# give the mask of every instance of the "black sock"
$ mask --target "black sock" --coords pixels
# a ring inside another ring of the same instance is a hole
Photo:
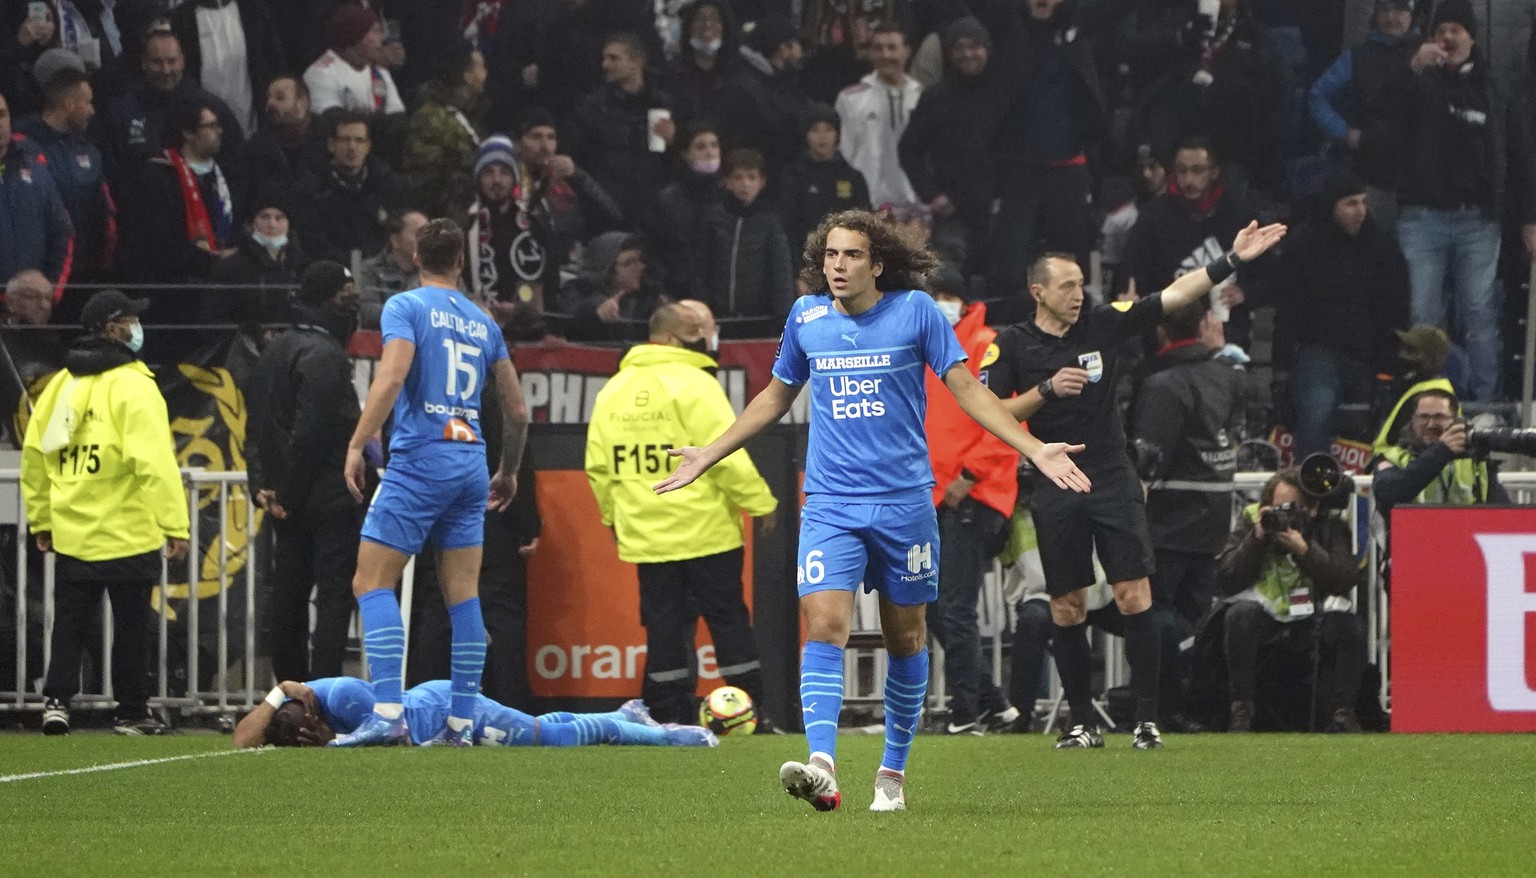
[[[1058,672],[1071,712],[1073,725],[1080,725],[1091,728],[1097,725],[1092,703],[1091,682],[1091,655],[1087,632],[1087,622],[1068,627],[1055,624],[1052,646]]]
[[[1136,702],[1136,722],[1157,722],[1158,693],[1161,659],[1159,628],[1152,612],[1148,611],[1125,616],[1125,643],[1127,660],[1131,670],[1131,683]]]

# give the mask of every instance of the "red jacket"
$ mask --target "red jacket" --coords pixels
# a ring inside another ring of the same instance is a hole
[[[946,489],[959,475],[963,468],[979,479],[969,493],[972,498],[1006,516],[1012,515],[1017,495],[1016,471],[1019,455],[1013,448],[991,434],[966,414],[937,375],[931,369],[927,373],[927,410],[925,425],[934,477],[933,501],[936,507],[942,503]],[[996,333],[986,325],[986,306],[977,302],[968,307],[954,328],[958,339],[969,357],[965,365],[974,375],[997,358]]]

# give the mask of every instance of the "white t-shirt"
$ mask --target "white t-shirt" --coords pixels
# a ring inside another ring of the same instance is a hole
[[[337,106],[367,114],[381,113],[386,114],[403,113],[405,109],[392,78],[387,70],[373,65],[358,70],[343,60],[332,50],[328,50],[304,73],[304,81],[311,94],[312,111],[318,115]]]
[[[200,80],[203,88],[226,102],[242,126],[244,137],[254,133],[256,120],[247,56],[247,47],[237,3],[229,3],[215,9],[200,7],[195,11],[201,50]]]

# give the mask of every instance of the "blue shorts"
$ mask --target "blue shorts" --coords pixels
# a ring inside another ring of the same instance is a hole
[[[475,446],[479,454],[446,454],[422,455],[422,459],[399,456],[392,457],[367,513],[362,530],[362,538],[409,555],[418,554],[428,538],[442,551],[483,545],[484,518],[489,495],[489,475],[482,446]]]
[[[797,561],[798,595],[827,590],[855,591],[861,582],[867,591],[877,591],[894,604],[909,606],[931,603],[937,599],[940,542],[935,509],[930,502],[861,505],[847,504],[834,498],[813,497],[809,498],[802,512]]]
[[[473,737],[477,745],[527,746],[536,744],[537,721],[533,716],[503,705],[483,695],[476,695],[473,722]],[[419,744],[431,739],[446,728],[451,702],[451,682],[444,680],[436,680],[423,683],[404,692],[404,705],[407,722],[413,742]]]

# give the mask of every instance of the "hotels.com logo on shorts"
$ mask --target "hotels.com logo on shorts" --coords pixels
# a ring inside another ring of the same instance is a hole
[[[1536,731],[1536,508],[1402,507],[1394,513],[1392,532],[1393,563],[1391,601],[1393,730],[1429,732],[1474,731]]]

